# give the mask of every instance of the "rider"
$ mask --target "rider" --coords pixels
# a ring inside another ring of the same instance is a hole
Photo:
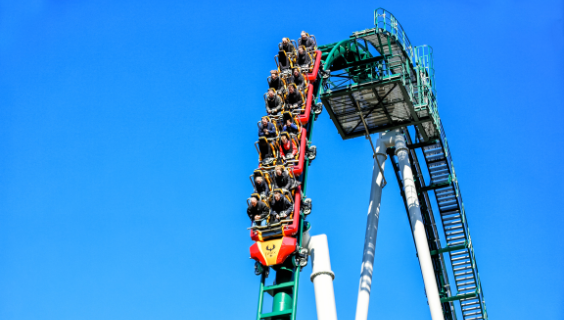
[[[247,213],[249,217],[253,222],[253,226],[258,226],[256,225],[265,226],[267,223],[267,218],[269,214],[269,208],[259,199],[259,195],[253,194],[250,199],[250,203],[247,209]]]
[[[301,36],[298,40],[298,45],[299,47],[303,46],[305,47],[307,51],[311,51],[315,49],[315,44],[316,46],[315,40],[311,37],[304,31],[301,32]]]
[[[299,46],[298,48],[297,61],[297,65],[303,69],[309,69],[311,65],[311,59],[309,55],[304,48],[304,46]]]
[[[285,91],[285,86],[284,81],[280,78],[277,70],[273,70],[269,73],[271,73],[269,84],[269,88],[272,88],[276,90],[276,92],[284,93]]]
[[[281,71],[284,72],[290,68],[290,60],[294,54],[295,53],[295,49],[293,45],[290,41],[289,38],[283,38],[281,43],[279,43],[279,59],[280,67]]]
[[[281,134],[280,141],[280,151],[282,156],[286,159],[292,159],[296,156],[298,149],[296,143],[292,140],[294,139],[290,139],[289,135],[286,131]]]
[[[298,126],[290,119],[286,119],[286,122],[284,126],[283,127],[283,131],[287,132],[293,135],[297,135],[299,132]]]
[[[267,97],[265,100],[266,109],[268,114],[275,115],[277,114],[281,111],[283,107],[283,103],[281,97],[276,94],[274,89],[270,88],[267,93]]]
[[[286,97],[286,110],[290,110],[299,109],[303,104],[303,97],[301,93],[297,88],[295,83],[292,83],[288,88],[288,93]]]
[[[276,222],[284,218],[289,217],[293,210],[293,206],[291,202],[287,198],[282,196],[280,190],[274,190],[274,196],[270,203],[271,209],[271,216]]]
[[[261,119],[261,123],[257,126],[259,126],[258,136],[264,136],[268,139],[275,138],[276,136],[276,129],[274,125],[274,124],[269,121],[268,117],[264,117]]]
[[[306,83],[303,76],[298,68],[295,68],[294,67],[292,76],[290,78],[290,84],[295,84],[297,87],[298,88],[302,90],[305,88]]]
[[[269,195],[270,192],[268,184],[264,179],[263,177],[259,176],[255,176],[254,183],[254,193],[259,194],[261,199],[266,199]]]
[[[275,188],[280,189],[284,191],[288,191],[292,190],[298,186],[300,184],[295,179],[291,177],[284,167],[284,166],[280,165],[275,168],[274,181],[273,181]]]

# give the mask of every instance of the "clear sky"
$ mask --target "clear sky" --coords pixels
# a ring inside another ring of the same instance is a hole
[[[0,3],[0,319],[251,319],[256,311],[259,278],[253,275],[245,200],[252,190],[248,177],[257,164],[255,123],[265,111],[262,100],[269,69],[273,69],[277,43],[285,36],[297,38],[301,29],[315,34],[320,45],[346,39],[352,32],[373,27],[373,10],[383,6],[399,19],[414,44],[428,44],[434,48],[439,108],[447,133],[464,199],[490,319],[564,319],[564,303],[563,168],[564,8],[562,1],[380,1],[281,2],[131,1],[59,1],[19,0]],[[363,139],[342,141],[327,114],[323,112],[315,126],[314,141],[319,153],[311,168],[308,195],[313,199],[312,234],[327,233],[330,245],[338,314],[341,319],[351,319],[354,314],[372,166],[369,143]],[[407,217],[392,170],[387,171],[378,239],[370,319],[430,319]],[[298,319],[316,319],[310,266],[302,272]]]

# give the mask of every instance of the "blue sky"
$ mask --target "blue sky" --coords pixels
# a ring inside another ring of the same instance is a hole
[[[250,260],[245,199],[252,189],[247,177],[256,165],[256,122],[264,112],[262,98],[278,41],[285,36],[297,38],[302,29],[314,34],[322,45],[347,38],[352,32],[373,27],[373,10],[383,6],[399,19],[414,44],[428,44],[434,48],[439,108],[449,139],[463,196],[491,319],[564,319],[564,293],[563,178],[564,7],[561,1],[470,1],[356,2],[350,7],[340,1],[262,2],[100,1],[90,2],[24,0],[0,2],[0,319],[249,319],[255,315],[259,283]],[[327,233],[330,245],[338,314],[342,320],[354,315],[372,165],[369,145],[365,139],[342,141],[326,112],[316,122],[314,140],[319,153],[311,168],[308,195],[313,198],[312,233]],[[430,319],[409,226],[392,170],[387,171],[378,239],[370,318]],[[302,274],[298,318],[316,319],[309,266]]]

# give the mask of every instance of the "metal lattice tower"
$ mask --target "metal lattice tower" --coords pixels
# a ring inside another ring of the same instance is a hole
[[[459,301],[463,320],[488,319],[485,302],[461,194],[446,134],[438,112],[433,65],[432,48],[428,46],[413,46],[398,20],[390,12],[378,8],[374,13],[374,28],[353,33],[348,39],[321,47],[325,72],[323,87],[320,97],[343,140],[401,128],[408,142],[410,160],[413,165],[416,186],[440,294],[445,319],[456,319],[454,302]],[[429,192],[434,192],[442,227],[436,225]],[[401,188],[403,189],[393,150],[388,150]],[[430,177],[430,181],[425,183],[423,163]],[[421,149],[424,158],[422,163],[418,158],[416,149]],[[441,245],[439,233],[443,234],[447,244]],[[454,279],[454,288],[449,282],[449,273]],[[444,256],[446,252],[449,257],[447,262]]]

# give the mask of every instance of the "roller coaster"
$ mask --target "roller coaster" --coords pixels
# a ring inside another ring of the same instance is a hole
[[[432,319],[488,319],[485,301],[460,189],[446,135],[438,110],[436,95],[432,48],[426,45],[413,46],[400,23],[390,12],[381,8],[374,11],[374,27],[353,33],[349,38],[335,43],[318,46],[315,36],[303,32],[298,42],[284,37],[275,56],[276,68],[268,79],[269,90],[264,97],[267,114],[258,122],[259,138],[255,145],[258,155],[258,167],[250,176],[254,191],[249,199],[247,212],[251,220],[250,236],[254,243],[250,248],[251,259],[255,260],[255,272],[260,278],[257,320],[296,319],[300,273],[311,258],[312,270],[310,280],[314,283],[318,320],[337,319],[332,282],[335,276],[331,270],[326,235],[310,236],[307,218],[312,211],[312,202],[307,196],[308,169],[317,154],[312,142],[315,121],[322,110],[326,109],[343,140],[365,136],[369,141],[373,150],[374,167],[356,314],[356,320],[367,320],[376,239],[382,190],[385,185],[384,170],[386,159],[390,159],[399,185],[412,231]],[[264,312],[264,294],[272,295],[272,309]],[[272,285],[265,283],[274,272]],[[371,134],[379,137],[373,142]]]

